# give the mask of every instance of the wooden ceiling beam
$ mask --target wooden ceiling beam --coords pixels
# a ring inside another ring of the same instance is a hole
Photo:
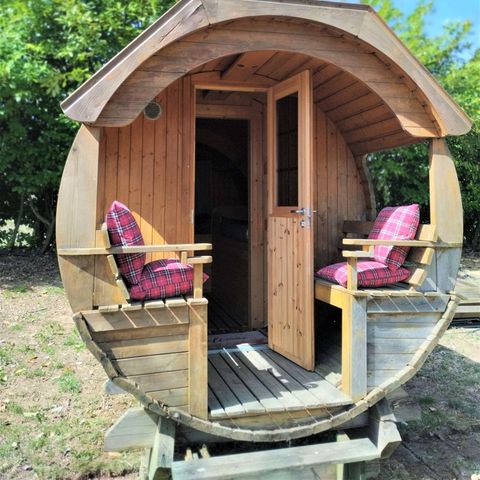
[[[232,64],[222,72],[221,76],[222,80],[237,81],[243,81],[247,80],[273,56],[275,52],[269,51],[258,51],[256,52],[248,52],[240,54]]]

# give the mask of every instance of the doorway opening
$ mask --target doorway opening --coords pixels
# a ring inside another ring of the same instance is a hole
[[[206,269],[209,279],[205,285],[205,293],[209,301],[208,315],[210,333],[228,333],[248,330],[249,320],[249,152],[249,120],[240,119],[196,118],[195,194],[195,242],[204,243],[212,243],[214,262]]]

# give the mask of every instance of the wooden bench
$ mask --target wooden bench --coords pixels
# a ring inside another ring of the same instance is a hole
[[[186,244],[178,245],[170,244],[164,245],[125,247],[111,247],[110,240],[106,224],[104,223],[98,233],[97,238],[100,238],[103,245],[106,251],[111,252],[106,257],[116,284],[125,299],[125,303],[129,303],[131,299],[128,289],[118,268],[115,258],[114,253],[144,253],[163,252],[168,253],[173,252],[180,253],[180,262],[193,265],[194,272],[193,277],[193,299],[199,299],[203,297],[203,265],[212,262],[212,256],[205,256],[189,257],[187,252],[198,250],[211,250],[211,244]]]
[[[315,298],[321,301],[341,309],[342,313],[342,350],[341,354],[342,374],[342,390],[351,397],[354,402],[363,398],[367,392],[367,300],[372,296],[423,296],[418,290],[424,282],[428,275],[428,267],[433,261],[437,237],[435,226],[426,224],[419,226],[415,240],[372,240],[357,237],[368,235],[374,222],[345,221],[343,231],[346,236],[342,242],[342,246],[361,248],[356,250],[342,250],[342,254],[347,260],[347,286],[343,287],[322,279],[315,279]],[[363,289],[358,289],[357,274],[357,265],[358,259],[373,258],[373,248],[377,245],[407,246],[411,248],[405,264],[411,271],[410,277],[403,282],[387,287]]]

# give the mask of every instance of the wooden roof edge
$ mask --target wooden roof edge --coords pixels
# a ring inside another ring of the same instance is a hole
[[[473,125],[473,121],[455,101],[434,76],[405,45],[390,27],[378,14],[375,10],[371,9],[373,22],[364,22],[357,37],[381,52],[394,62],[401,70],[405,72],[429,100],[430,105],[441,129],[441,136],[454,135],[462,135],[468,133]],[[387,37],[381,33],[382,29],[390,38],[390,42],[386,42]],[[374,26],[378,31],[373,30]]]
[[[133,71],[147,58],[154,52],[147,56],[139,51],[149,43],[157,44],[162,40],[183,20],[191,15],[195,9],[202,6],[201,0],[180,0],[135,38],[65,99],[61,103],[62,110],[69,118],[86,123],[94,123],[113,93],[128,76]],[[90,96],[93,90],[104,81],[110,84],[106,86],[105,90],[110,90],[92,106]],[[108,74],[128,62],[132,63],[124,75],[119,75],[118,80]],[[90,110],[81,107],[82,100],[90,106]]]
[[[354,4],[309,0],[181,0],[131,42],[66,99],[61,104],[62,109],[67,116],[74,120],[93,124],[97,120],[105,106],[118,88],[138,66],[160,49],[180,38],[207,26],[248,17],[267,16],[282,16],[323,23],[344,31],[367,43],[390,59],[415,83],[428,100],[441,129],[441,136],[466,134],[471,128],[472,122],[432,75],[414,56],[375,11],[370,6]],[[338,9],[344,10],[338,15]]]

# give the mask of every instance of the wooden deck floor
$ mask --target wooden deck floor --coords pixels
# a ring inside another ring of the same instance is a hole
[[[463,297],[455,313],[455,318],[461,321],[465,319],[480,319],[480,274],[471,274],[464,278],[458,278],[455,289],[456,292]]]
[[[211,419],[225,419],[278,412],[290,412],[343,406],[351,404],[351,399],[328,381],[319,372],[309,372],[269,349],[266,345],[240,345],[234,348],[227,348],[209,351],[209,368],[208,373],[209,395],[209,414]]]
[[[225,306],[215,300],[214,298],[207,295],[209,303],[208,308],[208,331],[210,335],[215,334],[242,332],[248,330],[248,324],[242,324],[235,318],[231,316]]]

